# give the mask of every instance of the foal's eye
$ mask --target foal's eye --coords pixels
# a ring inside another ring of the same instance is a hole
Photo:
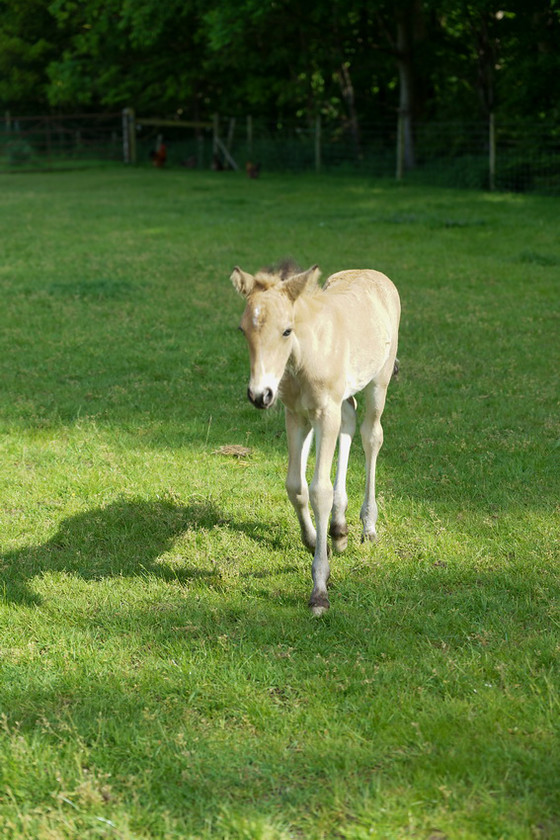
[[[288,337],[292,332],[292,328],[287,328],[283,333],[283,335],[284,337]]]

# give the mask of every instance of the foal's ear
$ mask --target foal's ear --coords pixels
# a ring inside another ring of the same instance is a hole
[[[248,297],[255,285],[255,280],[253,276],[243,271],[237,266],[236,266],[233,271],[230,278],[236,291],[244,297]]]
[[[294,275],[284,282],[283,287],[294,302],[305,289],[317,283],[321,273],[318,266],[314,265],[309,269],[302,273]]]

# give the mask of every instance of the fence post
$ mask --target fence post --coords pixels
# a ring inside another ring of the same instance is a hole
[[[123,108],[122,113],[122,135],[123,157],[123,161],[125,164],[129,164],[129,154],[128,131],[128,123],[127,110]]]
[[[219,127],[219,116],[217,112],[213,116],[213,147],[212,145],[213,159],[217,155],[218,151]]]
[[[315,124],[315,168],[316,172],[320,172],[321,168],[321,127],[321,118],[320,114],[317,114]]]
[[[197,167],[200,169],[204,168],[204,137],[201,131],[197,138]]]
[[[490,191],[495,191],[496,162],[496,143],[495,120],[495,116],[492,111],[489,116],[489,187]]]
[[[130,158],[130,162],[135,166],[137,162],[136,135],[136,126],[135,113],[134,109],[130,108],[129,111],[129,138]]]
[[[252,116],[248,115],[247,118],[247,146],[248,156],[251,161],[253,154],[253,125]]]
[[[123,127],[123,157],[126,164],[136,165],[136,130],[135,113],[133,108],[125,108],[122,113]]]
[[[399,182],[403,181],[404,167],[405,145],[404,140],[404,118],[401,108],[398,112],[397,137],[396,162],[396,180]]]
[[[46,144],[47,164],[49,168],[52,166],[52,142],[51,125],[51,121],[50,117],[46,117]]]
[[[234,136],[236,120],[234,116],[233,118],[230,118],[229,123],[227,141],[227,147],[230,152],[232,147]]]

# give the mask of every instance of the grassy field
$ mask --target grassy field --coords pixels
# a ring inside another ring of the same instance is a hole
[[[111,171],[2,177],[0,196],[0,384],[0,837],[34,840],[181,838],[232,840],[362,840],[374,838],[549,840],[560,837],[560,437],[558,425],[560,249],[557,200],[515,195],[429,190],[348,178],[270,176],[254,182],[231,173]],[[333,562],[331,611],[319,621],[307,613],[311,565],[283,488],[286,460],[282,413],[258,413],[247,403],[248,353],[237,327],[243,306],[227,279],[235,263],[250,271],[290,254],[305,266],[318,262],[325,275],[344,268],[371,267],[387,272],[402,292],[401,373],[390,389],[378,472],[379,542],[364,549],[358,539],[364,463],[357,438],[349,472],[350,548]],[[241,459],[224,454],[233,443],[251,450]]]

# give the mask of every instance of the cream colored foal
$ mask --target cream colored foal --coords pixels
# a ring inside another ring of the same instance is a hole
[[[399,295],[393,283],[382,273],[368,269],[343,271],[330,276],[322,288],[318,283],[319,269],[315,266],[306,271],[284,278],[275,273],[261,272],[253,276],[236,267],[231,277],[234,287],[247,301],[241,324],[249,347],[250,361],[249,399],[258,409],[270,408],[279,396],[285,407],[289,455],[286,489],[299,520],[303,542],[314,554],[312,569],[313,587],[309,605],[315,615],[322,615],[329,607],[327,584],[330,572],[327,538],[330,516],[330,533],[336,550],[343,550],[348,542],[346,477],[350,447],[356,424],[356,392],[364,391],[365,415],[360,429],[366,458],[366,490],[361,512],[364,540],[374,540],[376,536],[377,506],[375,498],[375,472],[377,455],[384,439],[380,419],[384,408],[388,384],[395,369],[400,311]],[[305,469],[314,431],[317,453],[314,476],[308,489]],[[333,489],[331,471],[337,439],[339,446],[337,470]],[[314,514],[315,526],[309,511],[309,500]]]

